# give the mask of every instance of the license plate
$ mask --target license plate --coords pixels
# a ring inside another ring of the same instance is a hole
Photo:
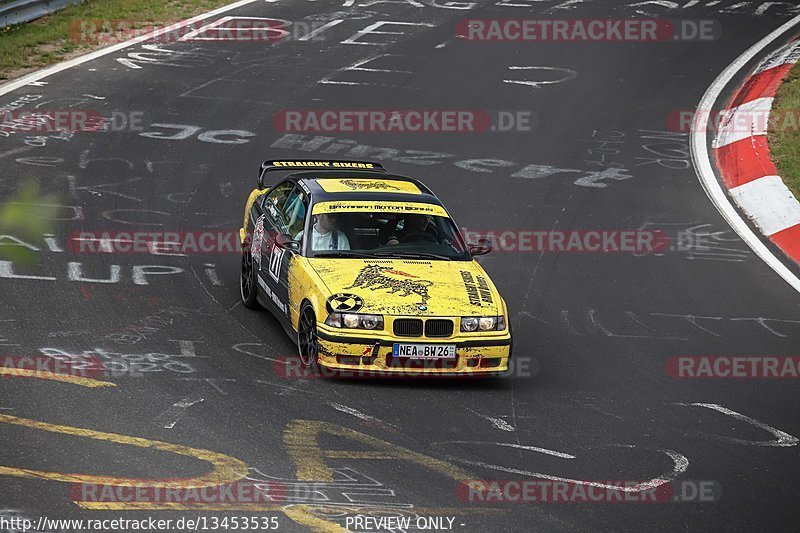
[[[456,347],[452,344],[399,344],[395,343],[393,346],[393,356],[398,357],[414,359],[434,359],[432,360],[456,358]]]

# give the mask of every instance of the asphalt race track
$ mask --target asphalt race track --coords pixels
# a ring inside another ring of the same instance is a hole
[[[745,50],[798,13],[789,2],[696,2],[520,1],[468,3],[431,1],[253,1],[214,16],[271,17],[307,24],[342,20],[313,38],[260,42],[210,41],[139,43],[84,62],[0,96],[2,106],[28,95],[33,106],[141,115],[142,125],[116,131],[0,138],[0,196],[11,199],[20,183],[31,179],[60,200],[51,236],[15,237],[37,248],[34,266],[0,264],[0,345],[4,355],[91,356],[112,364],[111,387],[0,375],[1,503],[6,516],[65,518],[276,516],[283,530],[335,531],[348,514],[454,517],[452,529],[467,531],[789,530],[798,522],[798,387],[794,379],[675,379],[666,370],[669,359],[683,355],[799,355],[800,297],[738,238],[708,199],[691,163],[689,134],[669,131],[667,118],[675,111],[694,109],[713,80]],[[237,231],[260,162],[267,158],[339,158],[380,160],[390,171],[419,177],[441,197],[460,226],[482,231],[658,229],[703,240],[704,246],[675,246],[658,254],[497,251],[480,259],[507,301],[514,332],[514,369],[507,378],[492,380],[403,380],[299,379],[290,370],[297,350],[270,313],[246,310],[239,301],[239,254],[79,253],[66,243],[74,232],[157,231]],[[282,486],[318,480],[308,498],[241,510],[84,509],[74,503],[70,482],[202,477],[213,470],[219,481],[235,481],[247,470],[251,479]],[[711,42],[471,42],[455,38],[458,21],[468,18],[677,18],[717,20],[723,33]],[[454,133],[285,133],[273,125],[274,112],[307,109],[447,109],[530,112],[531,130]],[[605,480],[707,481],[718,491],[714,501],[635,503],[480,503],[458,497],[457,478],[483,480],[564,479],[601,483]],[[388,33],[356,33],[379,21],[402,23],[374,28]],[[794,38],[790,30],[764,51],[772,50]]]

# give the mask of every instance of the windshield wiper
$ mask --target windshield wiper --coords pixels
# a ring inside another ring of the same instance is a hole
[[[373,256],[367,253],[351,251],[343,250],[338,251],[322,252],[315,252],[314,257],[342,258],[368,258]]]
[[[376,257],[392,257],[406,259],[431,259],[451,261],[452,259],[446,256],[436,254],[421,252],[404,252],[382,251],[378,251],[373,253]]]

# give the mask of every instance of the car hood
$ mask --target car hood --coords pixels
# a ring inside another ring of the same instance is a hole
[[[475,261],[405,260],[388,260],[313,258],[308,262],[320,277],[330,293],[329,304],[332,298],[337,300],[332,307],[344,310],[387,315],[436,316],[484,316],[501,314],[500,297],[494,285],[485,272]]]

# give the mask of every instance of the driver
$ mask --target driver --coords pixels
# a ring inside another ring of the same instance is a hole
[[[350,250],[350,244],[346,235],[341,231],[337,229],[339,220],[337,216],[329,213],[317,215],[315,222],[312,228],[312,248],[314,251],[337,250]],[[304,231],[300,231],[295,237],[295,240],[302,241]]]
[[[427,215],[415,214],[408,214],[404,219],[403,229],[387,238],[385,242],[386,245],[396,245],[402,242],[406,242],[422,240],[428,240],[435,241],[436,237],[427,231],[428,226],[430,221]]]

